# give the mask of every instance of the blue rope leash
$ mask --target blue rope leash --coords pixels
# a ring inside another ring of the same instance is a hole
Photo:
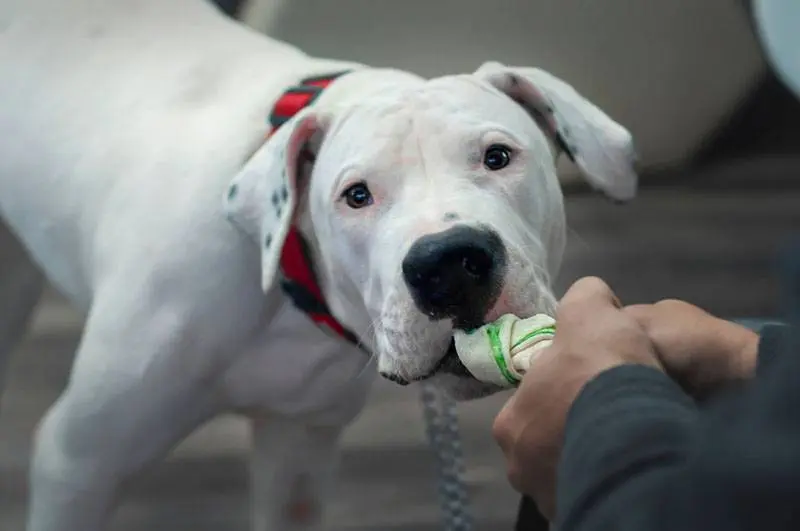
[[[443,513],[445,531],[470,531],[474,528],[472,519],[468,509],[469,502],[467,490],[463,480],[464,468],[464,460],[460,434],[456,403],[453,399],[429,383],[422,382],[421,387],[421,397],[427,437],[434,455],[438,476],[440,502]]]

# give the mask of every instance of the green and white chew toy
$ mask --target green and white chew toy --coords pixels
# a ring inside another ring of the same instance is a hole
[[[521,381],[537,352],[550,345],[555,333],[555,320],[548,315],[538,314],[523,320],[509,313],[496,320],[481,327],[467,332],[457,330],[454,335],[455,349],[459,358],[472,375],[478,380],[507,388],[516,387]]]

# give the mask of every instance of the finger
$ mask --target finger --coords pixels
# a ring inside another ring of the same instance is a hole
[[[520,471],[519,465],[516,462],[511,456],[507,456],[507,464],[506,473],[507,479],[512,488],[521,494],[525,494],[523,475]]]
[[[647,325],[650,323],[654,309],[654,305],[650,304],[636,304],[623,307],[623,311],[634,319],[643,328],[647,329]]]
[[[504,454],[508,455],[513,444],[514,411],[513,407],[514,403],[514,396],[513,394],[498,414],[493,423],[492,430],[492,434],[495,440],[500,447]]]
[[[575,282],[566,293],[560,302],[560,309],[570,311],[574,308],[582,308],[588,311],[605,308],[621,308],[622,306],[618,298],[608,284],[598,277],[584,277]]]

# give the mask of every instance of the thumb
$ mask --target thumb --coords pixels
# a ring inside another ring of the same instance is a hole
[[[506,455],[510,450],[513,443],[514,435],[513,431],[516,424],[515,414],[516,394],[514,392],[497,415],[494,420],[492,428],[492,433],[495,440],[501,448]]]
[[[570,313],[577,308],[582,308],[587,311],[609,308],[621,308],[622,306],[618,298],[608,284],[598,277],[584,277],[575,282],[568,290],[560,301],[560,309]]]

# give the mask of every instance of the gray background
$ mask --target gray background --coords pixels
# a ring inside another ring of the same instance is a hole
[[[570,81],[634,132],[643,156],[645,186],[640,199],[622,208],[570,185],[566,204],[572,235],[559,287],[586,273],[604,276],[628,303],[682,296],[726,317],[776,315],[781,295],[773,270],[774,258],[800,225],[796,129],[797,105],[767,73],[741,3],[722,0],[611,0],[604,2],[561,0],[478,2],[474,1],[292,0],[271,20],[261,17],[258,4],[242,11],[254,27],[272,27],[273,33],[314,53],[406,68],[429,75],[475,69],[484,59],[542,66]],[[441,530],[431,458],[425,443],[417,392],[380,382],[363,414],[347,433],[343,451],[342,478],[328,513],[328,530]],[[232,416],[211,423],[179,447],[167,462],[153,467],[132,483],[114,521],[114,530],[245,530],[247,525],[246,425]],[[39,417],[63,387],[82,320],[55,292],[48,292],[27,339],[15,356],[0,416],[0,531],[21,529],[24,516],[27,466],[32,432]],[[501,456],[491,440],[488,428],[505,395],[463,405],[460,410],[468,463],[467,480],[480,530],[511,529],[517,498],[506,484]],[[0,230],[0,265],[10,235]]]

